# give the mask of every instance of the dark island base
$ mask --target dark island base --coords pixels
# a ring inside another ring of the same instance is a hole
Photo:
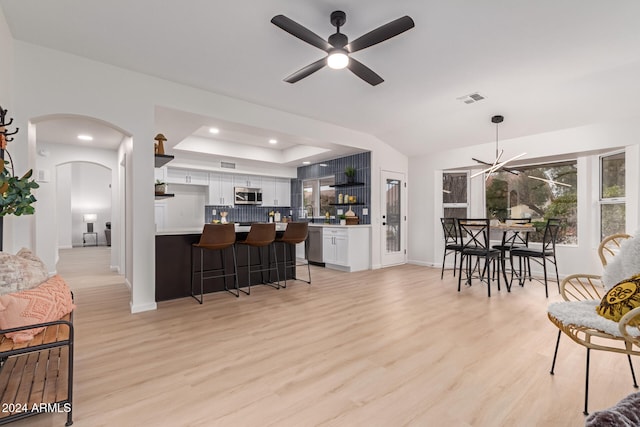
[[[182,235],[156,235],[156,301],[162,301],[179,298],[191,296],[191,258],[192,244],[198,242],[201,234],[184,234]],[[237,245],[237,258],[239,287],[243,288],[248,285],[248,254],[246,245]],[[208,279],[204,281],[204,293],[224,291],[224,279],[229,289],[234,287],[234,277]],[[222,264],[219,251],[210,251],[204,250],[204,269],[220,268]],[[251,260],[252,268],[263,269],[268,266],[268,247],[262,248],[263,253],[261,267],[256,267],[260,260],[258,252],[259,248],[251,247]],[[194,279],[194,293],[200,294],[200,249],[193,249],[194,268],[197,272]],[[263,279],[276,281],[276,273],[272,272],[251,272],[251,286],[263,283]],[[225,250],[225,274],[233,272],[233,257],[231,247]],[[276,246],[279,265],[278,271],[280,276],[280,280],[284,280],[284,265],[280,264],[283,256],[283,244],[279,243]],[[287,248],[286,255],[288,261],[295,261],[295,248]],[[295,267],[289,267],[287,271],[287,277],[295,277]],[[237,241],[246,238],[247,232],[237,232]],[[209,274],[223,274],[221,270]],[[279,237],[284,232],[276,232]],[[271,258],[273,261],[273,250],[271,250]]]

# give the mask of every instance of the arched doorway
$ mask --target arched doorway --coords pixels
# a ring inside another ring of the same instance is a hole
[[[123,151],[122,144],[130,138],[124,131],[113,125],[91,117],[72,115],[51,115],[33,120],[36,145],[36,176],[40,187],[37,191],[37,200],[35,217],[36,229],[36,250],[51,272],[55,272],[61,250],[90,245],[109,249],[108,263],[111,270],[120,273],[124,272],[124,244],[120,235],[123,225],[122,219],[125,206],[121,182],[125,178],[120,174],[119,160]],[[111,246],[108,246],[105,231],[107,221],[111,224]],[[88,233],[89,223],[93,226],[93,234]]]

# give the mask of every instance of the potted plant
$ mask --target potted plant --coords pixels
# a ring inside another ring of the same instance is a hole
[[[155,194],[160,195],[164,195],[167,191],[167,184],[158,180],[156,180],[155,187]]]
[[[355,179],[356,174],[356,170],[355,167],[351,166],[347,166],[345,169],[345,172],[344,172],[347,179],[347,183],[353,183]]]
[[[32,178],[32,170],[27,171],[22,177],[18,177],[15,173],[13,162],[11,156],[7,150],[7,143],[14,139],[7,137],[18,133],[18,127],[12,133],[5,128],[12,123],[13,119],[6,121],[6,113],[8,112],[0,107],[0,154],[2,154],[0,164],[0,217],[7,215],[16,215],[16,216],[33,214],[35,210],[32,204],[37,201],[31,191],[40,187]],[[10,160],[4,160],[5,153]],[[2,243],[0,240],[0,251],[2,247]]]
[[[340,225],[346,225],[346,215],[342,214],[339,217],[340,221]]]
[[[30,170],[20,178],[12,174],[5,165],[10,165],[10,161],[3,161],[0,165],[1,170],[0,175],[0,212],[0,216],[11,215],[19,216],[24,214],[28,215],[33,214],[35,210],[32,205],[36,200],[30,190],[40,187],[34,180],[30,180],[32,174],[32,170]],[[13,169],[11,164],[11,170]]]

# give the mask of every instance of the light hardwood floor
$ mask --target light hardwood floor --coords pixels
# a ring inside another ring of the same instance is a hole
[[[94,287],[80,287],[76,289],[75,426],[520,426],[583,426],[584,349],[563,336],[554,377],[549,372],[557,330],[546,317],[547,303],[560,299],[554,291],[548,301],[540,284],[514,288],[510,294],[502,290],[487,298],[485,285],[475,284],[457,293],[457,282],[448,271],[441,281],[439,269],[407,265],[385,269],[349,274],[313,267],[313,285],[293,281],[287,289],[253,287],[251,296],[234,297],[221,293],[206,295],[202,306],[190,298],[159,303],[157,311],[129,314],[129,292],[120,277],[119,283]],[[625,356],[592,352],[590,410],[608,407],[634,390]],[[43,414],[13,425],[63,426],[64,414]],[[72,270],[65,270],[70,282],[77,280]]]

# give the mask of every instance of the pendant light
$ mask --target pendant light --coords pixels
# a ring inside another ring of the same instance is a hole
[[[498,141],[499,141],[498,135],[498,130],[499,124],[503,122],[504,118],[502,115],[496,115],[491,118],[491,122],[496,125],[496,157],[494,162],[490,163],[486,162],[473,158],[471,159],[481,164],[487,165],[491,166],[483,170],[472,175],[471,178],[487,173],[485,180],[493,173],[501,169],[505,171],[513,174],[518,175],[518,172],[504,167],[507,164],[512,161],[527,154],[524,152],[509,159],[504,161],[500,162],[504,151],[499,149]]]

